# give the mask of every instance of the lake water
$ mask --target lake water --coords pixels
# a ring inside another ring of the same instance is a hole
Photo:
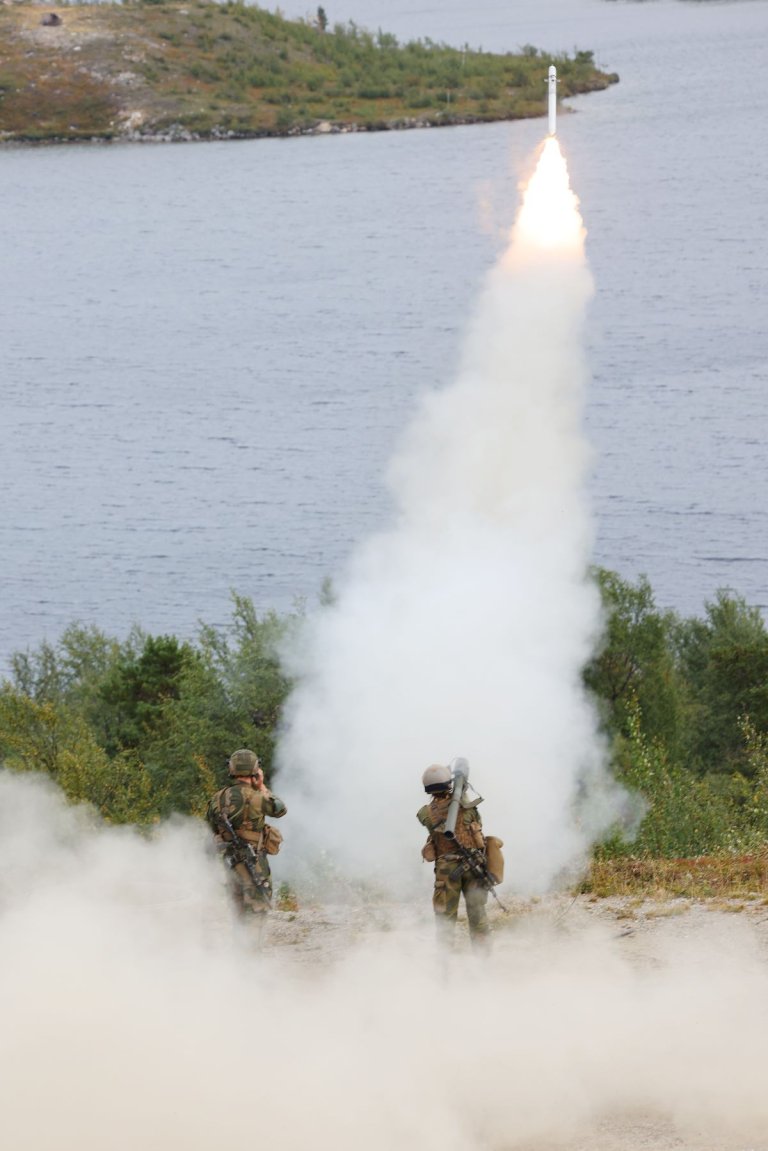
[[[356,540],[385,523],[390,510],[383,477],[387,458],[421,391],[451,379],[467,317],[516,207],[518,182],[546,126],[543,121],[444,130],[198,145],[88,146],[0,150],[0,388],[2,393],[0,666],[14,650],[57,636],[73,618],[93,622],[118,635],[136,621],[151,631],[192,635],[198,622],[228,619],[230,589],[252,596],[259,610],[286,610],[298,595],[314,600],[324,576],[337,573]],[[767,423],[768,419],[768,152],[766,145],[768,2],[628,3],[590,0],[448,1],[428,8],[347,0],[342,11],[326,6],[331,22],[348,18],[369,27],[505,52],[529,42],[551,50],[593,48],[599,64],[622,75],[619,86],[572,102],[576,114],[560,118],[560,136],[588,230],[588,251],[597,286],[589,335],[593,379],[585,422],[595,453],[591,490],[597,530],[596,559],[630,577],[647,572],[661,604],[692,614],[722,585],[768,607]]]

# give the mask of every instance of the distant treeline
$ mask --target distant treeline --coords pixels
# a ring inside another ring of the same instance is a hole
[[[235,594],[230,622],[224,627],[203,626],[194,643],[135,629],[122,641],[93,628],[73,623],[56,643],[12,656],[11,675],[0,685],[0,760],[9,770],[47,772],[73,801],[89,800],[110,822],[150,823],[175,811],[200,815],[211,792],[224,781],[226,758],[234,747],[247,744],[259,753],[269,777],[282,706],[291,687],[276,655],[279,642],[301,623],[301,613],[258,615],[249,599]],[[760,611],[730,592],[720,591],[699,619],[657,609],[648,580],[629,582],[609,570],[595,570],[607,618],[602,645],[583,672],[585,685],[594,696],[616,777],[644,798],[646,814],[631,843],[620,828],[597,849],[598,855],[685,856],[754,850],[768,843],[768,635]]]

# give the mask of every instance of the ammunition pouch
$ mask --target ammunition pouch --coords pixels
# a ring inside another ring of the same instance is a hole
[[[429,863],[434,863],[436,859],[436,849],[432,837],[430,836],[421,851],[423,860]]]
[[[504,873],[504,859],[502,851],[503,841],[495,836],[487,836],[485,841],[486,847],[486,858],[488,871],[497,885],[503,881]]]
[[[283,837],[281,833],[277,828],[265,823],[263,830],[262,849],[267,855],[274,855],[278,854],[282,843]]]

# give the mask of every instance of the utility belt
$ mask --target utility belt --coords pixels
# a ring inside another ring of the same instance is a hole
[[[247,842],[257,845],[263,836],[263,829],[256,830],[241,827],[236,829],[236,833],[239,838]]]
[[[234,830],[238,840],[235,844],[228,840],[224,841],[237,850],[242,852],[246,849],[240,845],[239,841],[250,846],[256,853],[271,855],[278,854],[282,841],[282,833],[272,825],[265,823],[262,829],[258,831],[240,828]]]
[[[422,851],[422,856],[425,861],[433,863],[439,860],[446,860],[450,862],[457,862],[465,858],[459,853],[452,851],[438,853],[435,846],[434,839],[430,836]]]

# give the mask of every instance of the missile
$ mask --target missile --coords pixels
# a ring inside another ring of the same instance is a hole
[[[548,131],[549,135],[554,136],[556,132],[557,92],[557,72],[555,66],[550,66],[548,72]]]

